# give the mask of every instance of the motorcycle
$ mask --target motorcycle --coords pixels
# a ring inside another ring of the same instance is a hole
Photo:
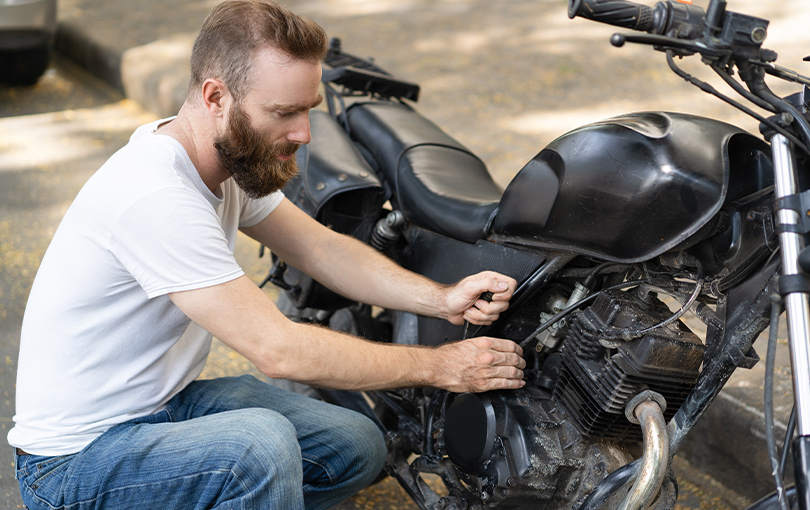
[[[612,36],[612,45],[644,44],[664,53],[671,69],[685,80],[759,120],[763,138],[716,119],[657,111],[631,113],[583,126],[561,136],[542,149],[502,191],[477,156],[414,109],[420,86],[393,76],[372,62],[342,51],[339,39],[332,40],[322,79],[328,110],[310,113],[312,141],[295,154],[302,172],[283,189],[287,197],[319,222],[369,244],[408,269],[448,284],[483,270],[495,270],[520,282],[508,310],[491,326],[457,326],[438,320],[349,301],[276,257],[265,281],[285,290],[278,306],[294,320],[316,323],[383,342],[431,346],[480,335],[511,339],[525,348],[525,388],[468,395],[423,387],[363,393],[316,389],[319,398],[369,415],[385,434],[388,451],[385,473],[395,477],[420,509],[569,508],[673,509],[678,486],[668,464],[736,368],[751,368],[759,359],[751,344],[770,325],[765,415],[768,445],[777,491],[751,508],[810,508],[810,306],[810,250],[803,247],[810,228],[810,192],[805,176],[810,168],[810,79],[774,63],[777,54],[762,47],[769,21],[728,10],[726,0],[711,0],[707,8],[666,0],[650,7],[623,0],[569,0],[569,14],[640,32]],[[786,310],[794,381],[796,440],[789,426],[784,453],[792,446],[796,486],[786,489],[782,480],[787,456],[777,457],[771,394],[776,330],[782,310]],[[680,68],[675,59],[697,55],[743,99],[726,96]],[[783,99],[766,86],[765,76],[798,84],[802,91]],[[420,475],[438,474],[447,490],[439,496]],[[706,325],[700,338],[681,319],[688,312]]]

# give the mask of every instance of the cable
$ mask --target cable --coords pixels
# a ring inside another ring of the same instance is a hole
[[[719,66],[713,63],[710,67],[735,91],[753,103],[760,107],[773,113],[779,113],[779,111],[772,105],[744,88],[740,83],[735,80]]]
[[[609,475],[599,483],[589,495],[579,510],[598,510],[607,500],[613,493],[636,478],[640,459],[636,460],[621,467]]]
[[[668,325],[681,317],[692,305],[699,295],[704,283],[702,279],[698,281],[692,294],[686,303],[674,314],[665,320],[654,325],[641,330],[633,330],[625,328],[618,328],[610,327],[610,329],[606,329],[599,332],[600,336],[609,339],[621,338],[626,341],[641,337],[654,330]]]
[[[652,326],[639,330],[633,330],[626,328],[621,328],[609,327],[599,332],[600,336],[609,340],[620,338],[626,341],[641,337],[654,330],[666,326],[679,319],[693,304],[699,295],[703,287],[704,281],[704,270],[701,262],[696,257],[693,261],[698,270],[696,285],[690,297],[677,312],[668,318]]]
[[[794,122],[797,126],[804,142],[810,144],[810,126],[802,113],[797,110],[794,106],[780,98],[776,94],[772,92],[763,79],[753,79],[749,82],[746,82],[752,92],[762,99],[766,101],[782,112],[790,114],[794,118]],[[810,154],[805,146],[803,148],[805,152]]]
[[[674,61],[671,50],[667,50],[667,60],[670,67],[676,74],[691,84],[697,87],[701,90],[714,96],[761,122],[776,132],[781,134],[790,140],[798,148],[809,154],[810,152],[804,143],[781,127],[769,120],[758,114],[749,108],[714,89],[711,85],[700,80],[690,75],[678,67]]]
[[[796,422],[796,415],[795,406],[793,406],[791,412],[783,445],[782,455],[780,461],[780,471],[784,474],[786,468],[788,453],[791,446],[791,441],[795,430]]]
[[[778,458],[774,433],[774,404],[773,399],[774,371],[779,319],[781,310],[781,299],[777,296],[773,296],[771,302],[771,320],[767,352],[764,386],[764,399],[765,431],[767,447],[772,469],[772,474],[776,484],[778,500],[782,510],[789,510],[784,484]]]
[[[618,290],[623,288],[627,288],[640,285],[648,282],[648,280],[635,280],[637,281],[625,282],[597,292],[573,304],[555,315],[550,319],[542,324],[532,333],[520,343],[521,348],[525,348],[531,340],[567,315],[578,308],[594,299],[602,293],[612,290]]]

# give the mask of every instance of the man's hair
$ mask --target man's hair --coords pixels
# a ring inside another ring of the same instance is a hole
[[[194,44],[191,57],[191,76],[189,86],[189,96],[195,93],[206,79],[219,78],[228,88],[235,102],[239,103],[251,85],[252,74],[251,67],[258,51],[267,47],[275,48],[297,60],[324,61],[328,47],[327,37],[323,29],[310,19],[301,17],[272,1],[258,0],[227,0],[214,7],[205,20]]]

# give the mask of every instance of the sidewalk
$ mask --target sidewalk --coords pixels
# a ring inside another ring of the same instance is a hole
[[[661,55],[646,48],[613,49],[607,42],[612,28],[580,20],[569,21],[564,0],[515,0],[494,4],[487,0],[287,0],[287,6],[318,21],[331,36],[341,36],[346,50],[363,56],[374,55],[380,65],[409,80],[422,84],[422,98],[416,108],[429,113],[432,119],[484,159],[499,184],[505,186],[521,166],[557,135],[584,123],[633,110],[685,111],[720,118],[755,132],[757,123],[691,87],[670,73]],[[198,29],[215,0],[165,2],[158,0],[60,0],[60,23],[56,41],[57,50],[119,89],[128,97],[160,117],[176,114],[185,96],[191,46]],[[752,371],[738,370],[682,450],[688,461],[752,500],[771,490],[772,482],[765,450],[762,398],[763,359]],[[810,52],[810,36],[805,29],[810,18],[810,8],[800,0],[781,1],[778,8],[751,0],[730,1],[730,9],[772,19],[768,46],[780,52],[780,64],[808,73],[802,51]],[[792,400],[789,359],[784,341],[777,352],[777,437],[783,436]],[[765,343],[760,339],[755,348],[764,357]]]

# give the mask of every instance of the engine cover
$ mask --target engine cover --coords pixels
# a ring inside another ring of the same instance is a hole
[[[633,459],[624,449],[606,442],[589,440],[583,437],[572,424],[564,420],[554,409],[549,394],[539,388],[524,388],[520,390],[458,395],[446,411],[442,438],[449,458],[466,476],[465,481],[488,508],[530,508],[546,509],[571,508],[571,503],[582,500],[608,474]]]
[[[601,294],[592,306],[583,311],[573,314],[569,322],[569,331],[561,352],[562,365],[553,396],[554,401],[561,405],[581,433],[588,437],[641,440],[640,427],[629,422],[625,416],[625,407],[632,398],[642,391],[648,389],[661,394],[666,400],[665,420],[669,421],[682,404],[696,383],[705,348],[699,339],[680,321],[656,329],[640,338],[621,342],[617,348],[606,347],[600,343],[600,332],[610,327],[642,329],[656,325],[671,316],[673,312],[652,294],[644,302],[634,293],[614,291]]]

